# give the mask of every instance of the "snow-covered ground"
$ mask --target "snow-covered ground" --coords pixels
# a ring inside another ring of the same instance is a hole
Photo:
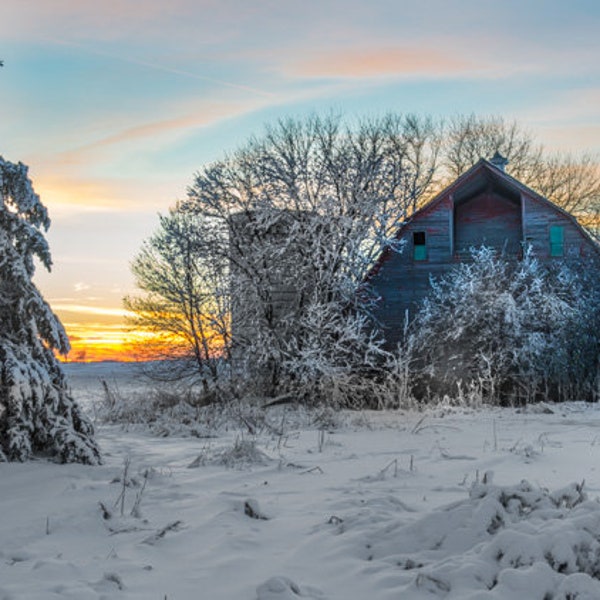
[[[102,425],[96,431],[104,453],[104,466],[57,465],[40,460],[24,464],[0,464],[0,600],[100,599],[181,600],[295,600],[302,598],[325,600],[458,599],[579,600],[600,598],[600,542],[600,413],[597,405],[573,404],[517,410],[485,409],[481,411],[444,407],[417,412],[352,413],[336,415],[337,428],[324,428],[278,407],[279,427],[253,435],[234,427],[212,438],[186,437],[154,437],[136,429]],[[89,408],[102,394],[101,378],[119,387],[123,393],[139,387],[128,365],[67,365],[76,397]]]

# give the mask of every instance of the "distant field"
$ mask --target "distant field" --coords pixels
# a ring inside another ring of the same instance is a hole
[[[104,393],[103,381],[112,389],[124,394],[142,390],[150,384],[143,373],[144,363],[106,361],[94,363],[66,363],[62,365],[67,376],[75,398],[82,406],[89,408],[92,403],[100,399]]]

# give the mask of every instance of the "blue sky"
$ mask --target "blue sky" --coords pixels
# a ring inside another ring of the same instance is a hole
[[[549,148],[600,153],[600,3],[594,1],[516,0],[394,0],[319,0],[208,1],[204,0],[3,0],[0,24],[0,56],[6,63],[0,74],[0,152],[6,159],[28,163],[35,186],[50,210],[54,222],[48,235],[56,264],[51,276],[39,273],[37,282],[72,332],[81,324],[98,326],[98,331],[119,327],[122,295],[134,291],[128,265],[142,242],[158,224],[156,215],[184,196],[193,175],[204,163],[220,158],[277,117],[335,110],[353,117],[394,111],[443,117],[459,113],[494,114],[516,119]]]

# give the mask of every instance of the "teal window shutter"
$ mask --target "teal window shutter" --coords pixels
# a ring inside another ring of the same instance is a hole
[[[426,235],[424,231],[417,231],[413,233],[413,259],[416,261],[423,261],[427,260],[427,254]]]
[[[550,226],[550,255],[553,257],[560,257],[564,255],[564,226]]]

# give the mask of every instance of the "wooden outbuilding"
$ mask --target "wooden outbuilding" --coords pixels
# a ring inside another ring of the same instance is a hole
[[[377,298],[375,316],[383,329],[387,345],[393,348],[401,338],[406,321],[411,318],[430,289],[431,277],[438,278],[448,273],[457,262],[470,259],[470,249],[485,245],[492,248],[507,258],[517,260],[523,256],[524,247],[530,247],[539,262],[547,263],[565,260],[582,262],[600,256],[599,246],[579,224],[573,216],[505,172],[506,160],[497,154],[490,160],[482,159],[413,215],[396,233],[396,242],[382,253],[366,280]]]

